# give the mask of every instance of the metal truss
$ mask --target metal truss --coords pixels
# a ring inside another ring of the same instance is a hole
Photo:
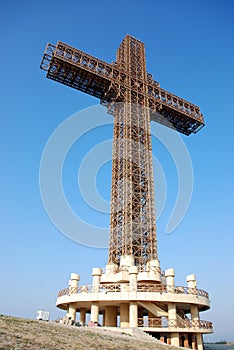
[[[48,44],[41,63],[41,68],[47,71],[47,78],[54,80],[99,98],[102,105],[106,106],[109,113],[114,115],[114,128],[112,166],[111,212],[110,227],[109,263],[119,263],[120,257],[124,255],[132,255],[135,260],[135,264],[140,266],[145,265],[148,261],[157,259],[156,226],[156,221],[154,197],[154,185],[152,165],[152,152],[150,128],[150,120],[155,121],[188,135],[196,132],[204,126],[204,119],[198,107],[162,89],[158,82],[154,81],[151,74],[147,73],[144,44],[127,34],[117,51],[116,61],[110,64],[81,51],[60,42],[56,45]]]

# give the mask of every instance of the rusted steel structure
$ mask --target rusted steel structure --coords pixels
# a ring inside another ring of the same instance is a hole
[[[41,64],[42,69],[47,71],[47,78],[54,80],[99,98],[102,105],[107,107],[109,113],[114,115],[114,130],[113,147],[110,234],[109,253],[109,263],[119,264],[121,256],[132,255],[137,266],[145,266],[150,260],[157,260],[156,221],[155,212],[151,138],[150,129],[150,119],[158,122],[187,135],[195,133],[204,126],[204,119],[198,107],[176,96],[161,88],[158,82],[153,79],[151,74],[147,73],[144,43],[128,35],[124,39],[117,51],[116,62],[108,63],[79,50],[60,42],[55,45],[48,44]]]
[[[210,309],[209,296],[207,292],[197,288],[196,276],[192,273],[186,277],[187,286],[175,286],[175,272],[172,267],[162,272],[158,259],[156,235],[156,216],[155,212],[150,121],[152,120],[174,129],[186,135],[199,131],[204,125],[204,119],[198,107],[162,89],[147,71],[144,44],[127,34],[117,51],[116,62],[107,63],[60,42],[55,45],[48,44],[40,67],[48,72],[46,77],[99,98],[102,105],[106,106],[109,113],[114,116],[114,129],[112,167],[112,181],[109,256],[106,268],[92,268],[92,285],[79,285],[80,275],[72,273],[67,288],[60,291],[57,298],[56,305],[67,312],[62,322],[69,324],[76,322],[76,312],[80,314],[80,325],[86,325],[86,315],[90,316],[89,326],[101,324],[106,327],[117,327],[119,317],[119,327],[142,330],[169,344],[200,350],[204,350],[202,334],[213,333],[212,322],[200,319],[200,312]]]

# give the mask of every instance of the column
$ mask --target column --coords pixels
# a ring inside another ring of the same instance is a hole
[[[106,267],[106,274],[108,275],[112,274],[116,274],[117,273],[119,268],[117,264],[113,263],[109,264],[107,264]]]
[[[200,319],[199,314],[198,306],[195,304],[191,304],[190,306],[191,318],[193,327],[200,327],[199,322]],[[196,286],[197,288],[196,278],[194,274],[190,274],[192,275],[188,275],[186,279],[188,287],[189,288],[193,289],[190,291],[196,295]]]
[[[86,323],[86,309],[85,308],[81,308],[80,311],[80,323],[83,327]]]
[[[176,304],[174,303],[168,303],[168,326],[171,327],[177,327],[177,319]]]
[[[138,267],[136,266],[132,266],[130,267],[129,268],[129,280],[130,288],[130,292],[137,292],[137,283]]]
[[[129,304],[125,303],[121,303],[120,306],[120,326],[121,328],[125,328],[129,327]]]
[[[91,314],[90,321],[96,323],[98,323],[99,313],[99,303],[97,302],[92,302],[91,309]]]
[[[192,324],[193,327],[200,328],[200,324],[199,322],[200,320],[198,306],[196,305],[192,305],[191,303],[190,307]],[[192,343],[192,348],[198,350],[203,350],[203,343],[202,334],[198,333],[194,334],[194,339]]]
[[[179,333],[171,333],[171,345],[173,345],[177,347],[181,346],[180,345],[179,338]]]
[[[69,283],[69,294],[74,294],[78,293],[78,288],[80,277],[79,275],[75,273],[71,273]],[[68,307],[66,317],[67,318],[66,323],[70,322],[71,321],[76,321],[76,307],[74,303],[72,304],[71,302]]]
[[[204,349],[203,344],[203,338],[201,333],[197,333],[196,335],[197,343],[197,350],[202,350]]]
[[[184,345],[185,348],[189,348],[188,334],[185,334]]]
[[[199,327],[199,313],[198,306],[193,304],[191,304],[190,307],[191,316],[192,324],[193,327]]]
[[[192,337],[192,349],[197,350],[197,342],[195,333]]]
[[[167,287],[168,292],[174,292],[174,284],[175,286],[174,282],[175,272],[173,268],[169,268],[171,269],[167,269],[165,272],[166,281]]]
[[[120,267],[124,266],[131,267],[129,266],[134,266],[134,257],[131,255],[122,255],[120,258]]]
[[[106,306],[105,309],[105,326],[110,327],[117,327],[117,313],[118,309],[117,306]]]
[[[75,293],[79,292],[78,291],[78,286],[80,278],[80,276],[79,275],[75,273],[71,273],[70,279],[69,282],[69,286],[70,294]]]
[[[137,321],[138,315],[138,307],[137,302],[130,302],[129,309],[129,326],[132,327],[137,327],[138,325],[138,319]]]
[[[99,291],[100,280],[101,278],[102,273],[102,269],[100,268],[93,268],[92,270],[93,282],[92,284],[93,288],[93,292],[95,293]]]
[[[147,263],[149,270],[149,271],[153,272],[153,273],[161,275],[160,272],[161,268],[160,270],[160,262],[157,260],[151,260]]]
[[[194,274],[191,274],[187,276],[186,279],[188,287],[189,288],[196,289],[197,285],[196,278]]]
[[[164,335],[161,334],[160,337],[160,341],[163,342],[164,342]]]
[[[72,321],[76,321],[76,304],[74,303],[70,303],[68,308],[67,317]]]

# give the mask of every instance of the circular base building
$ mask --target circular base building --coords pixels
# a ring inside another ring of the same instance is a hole
[[[147,265],[142,268],[134,264],[133,256],[121,256],[120,265],[108,264],[105,269],[93,268],[92,274],[93,278],[92,285],[79,286],[79,275],[72,273],[68,288],[59,291],[56,306],[67,311],[63,321],[71,324],[76,321],[76,314],[79,313],[79,323],[84,326],[87,322],[87,314],[89,317],[88,326],[96,326],[130,328],[138,328],[168,344],[192,349],[203,350],[203,343],[202,334],[213,333],[212,323],[201,319],[200,312],[210,309],[209,296],[207,292],[198,288],[194,274],[187,275],[187,286],[176,286],[174,282],[175,273],[173,267],[162,273],[157,260],[150,261]]]

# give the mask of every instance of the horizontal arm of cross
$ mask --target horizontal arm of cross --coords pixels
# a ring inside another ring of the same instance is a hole
[[[204,126],[204,120],[202,115],[198,106],[196,106],[161,88],[157,82],[153,80],[151,75],[147,73],[147,81],[143,81],[131,75],[123,69],[120,69],[115,62],[111,64],[94,57],[86,53],[58,41],[57,45],[48,44],[41,63],[41,68],[47,71],[47,78],[54,80],[96,97],[100,99],[102,104],[106,105],[116,102],[125,102],[121,96],[121,90],[125,89],[129,89],[132,93],[136,93],[143,102],[144,106],[149,108],[152,120],[176,129],[184,134],[188,135],[199,130]]]

